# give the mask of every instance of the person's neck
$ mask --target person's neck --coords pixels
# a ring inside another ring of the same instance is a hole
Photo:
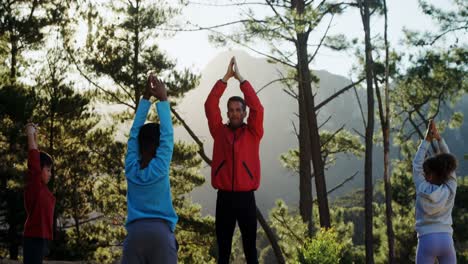
[[[239,128],[240,128],[245,124],[243,123],[238,126],[234,126],[230,124],[228,124],[228,126],[230,129],[235,131],[236,130]]]

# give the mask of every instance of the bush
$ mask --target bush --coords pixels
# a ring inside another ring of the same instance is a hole
[[[299,262],[307,264],[333,264],[340,263],[343,253],[343,245],[339,241],[337,232],[332,228],[330,229],[321,229],[315,236],[315,237],[305,243],[304,247],[299,254]]]

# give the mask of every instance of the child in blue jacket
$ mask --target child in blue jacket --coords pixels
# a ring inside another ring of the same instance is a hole
[[[174,231],[178,218],[173,207],[169,179],[169,172],[173,149],[173,130],[169,104],[165,87],[163,83],[150,73],[146,90],[138,105],[128,142],[128,149],[125,161],[125,173],[127,181],[127,207],[128,213],[126,225],[127,236],[124,242],[122,262],[126,264],[153,263],[177,263],[177,243],[174,235]],[[144,124],[151,104],[149,100],[152,95],[160,101],[155,105],[161,124],[151,123]]]

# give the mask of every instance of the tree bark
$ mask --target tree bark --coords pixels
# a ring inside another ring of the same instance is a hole
[[[299,108],[299,127],[300,125],[299,134],[299,175],[300,179],[299,184],[299,189],[300,197],[299,204],[300,212],[303,222],[308,224],[308,234],[311,238],[313,234],[313,201],[312,186],[311,163],[311,153],[309,132],[308,121],[306,117],[306,106],[304,100],[304,94],[301,88],[299,88],[299,98],[298,102]]]
[[[307,45],[309,33],[307,32],[298,32],[296,45],[298,65],[299,88],[303,91],[304,97],[306,118],[308,122],[312,163],[313,167],[319,209],[320,223],[320,227],[330,227],[330,216],[325,178],[324,173],[324,166],[321,154],[321,147],[319,131],[315,109],[314,97],[312,93],[311,79],[311,75],[308,62],[308,54]],[[296,2],[296,10],[299,15],[304,13],[305,2],[302,0]]]
[[[11,56],[10,77],[10,83],[13,84],[16,82],[17,68],[16,70],[17,64],[18,48],[17,44],[18,45],[16,37],[13,32],[10,32],[11,36],[10,34],[11,54],[10,52]]]
[[[393,215],[392,202],[392,191],[390,178],[391,174],[390,169],[390,114],[389,83],[389,48],[387,35],[388,21],[386,0],[383,0],[385,24],[384,29],[385,55],[385,85],[384,89],[385,110],[384,119],[381,118],[384,144],[384,182],[386,205],[386,216],[388,249],[388,254],[389,264],[394,264],[395,262],[394,235],[392,219]],[[383,108],[379,110],[382,112]]]
[[[139,70],[138,61],[140,45],[139,40],[139,1],[137,0],[136,3],[136,20],[134,26],[134,35],[135,33],[134,40],[134,45],[133,50],[134,48],[133,69],[133,82],[136,106],[138,106],[141,94],[139,85],[138,80],[138,76]],[[137,108],[138,107],[135,107],[135,113]]]
[[[372,203],[373,197],[372,174],[372,153],[373,145],[374,123],[374,105],[373,82],[373,72],[372,49],[370,38],[370,23],[369,0],[360,1],[360,11],[365,34],[365,67],[367,87],[367,124],[365,134],[365,165],[364,169],[365,175],[365,202],[364,200],[365,208],[365,241],[366,263],[369,264],[374,264],[373,249],[373,212]]]
[[[21,244],[20,240],[18,236],[18,226],[19,222],[18,211],[23,209],[17,207],[18,201],[18,193],[13,190],[6,190],[6,198],[8,206],[7,213],[8,225],[9,225],[7,233],[8,240],[8,244],[9,258],[13,260],[18,260],[19,248],[20,244]]]

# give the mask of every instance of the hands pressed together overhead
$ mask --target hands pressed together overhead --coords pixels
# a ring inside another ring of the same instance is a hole
[[[147,86],[145,91],[143,97],[144,98],[148,100],[152,96],[156,97],[159,101],[166,101],[167,99],[167,92],[165,86],[165,84],[160,80],[151,72],[150,71],[147,81]]]
[[[435,139],[436,140],[440,141],[441,139],[441,137],[436,126],[435,121],[434,122],[431,118],[429,121],[428,127],[426,131],[425,140],[430,142],[431,141]]]
[[[38,125],[33,123],[28,123],[26,126],[26,134],[28,138],[28,148],[31,149],[37,149],[37,139]]]
[[[227,82],[232,76],[240,82],[243,82],[244,80],[244,79],[241,75],[238,68],[237,62],[235,57],[232,57],[229,63],[229,65],[226,73],[222,80],[225,82]]]

